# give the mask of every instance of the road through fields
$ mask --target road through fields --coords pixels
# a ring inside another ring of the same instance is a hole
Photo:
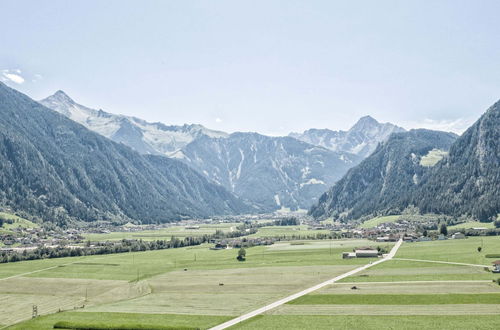
[[[326,286],[334,283],[349,276],[350,276],[393,258],[402,243],[402,239],[400,239],[394,246],[389,253],[379,260],[362,266],[326,281],[304,290],[279,300],[243,315],[211,328],[208,330],[222,330],[258,315],[266,312],[271,309],[275,308],[300,297],[315,291]]]

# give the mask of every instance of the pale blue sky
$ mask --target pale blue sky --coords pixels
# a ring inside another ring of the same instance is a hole
[[[276,135],[311,128],[347,129],[362,115],[370,114],[380,121],[388,121],[405,126],[460,130],[479,117],[486,108],[500,98],[500,1],[382,1],[184,1],[43,1],[1,0],[0,5],[2,28],[0,34],[0,75],[3,81],[38,100],[61,89],[84,105],[170,124],[197,123],[227,131],[253,131]]]

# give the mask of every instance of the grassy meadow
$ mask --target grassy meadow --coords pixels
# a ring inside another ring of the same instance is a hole
[[[274,329],[278,328],[299,329],[313,326],[316,329],[331,329],[333,323],[337,329],[496,329],[500,320],[500,285],[492,281],[500,276],[485,270],[483,264],[487,265],[491,259],[485,256],[500,249],[500,237],[472,237],[467,239],[413,243],[404,243],[399,250],[395,259],[382,263],[274,309],[234,327],[236,329]],[[443,262],[471,263],[473,265],[458,265]],[[481,252],[477,251],[477,246],[482,246]]]
[[[369,228],[373,228],[383,223],[388,223],[395,222],[399,219],[400,215],[392,215],[388,216],[383,216],[374,218],[366,221],[362,223],[359,227],[368,229]]]
[[[221,230],[226,233],[235,230],[239,223],[222,223],[220,224],[203,224],[199,225],[199,228],[189,228],[189,226],[173,226],[155,230],[124,231],[105,233],[91,233],[84,235],[85,239],[93,242],[100,241],[115,241],[125,239],[141,239],[145,241],[162,240],[169,240],[173,236],[177,238],[194,237],[214,234],[217,230]]]
[[[341,253],[360,246],[382,246],[390,248],[392,243],[378,243],[361,239],[281,241],[269,246],[260,246],[247,249],[246,262],[236,261],[237,249],[209,250],[210,244],[174,249],[83,257],[39,260],[0,265],[0,298],[4,307],[0,312],[0,324],[11,325],[8,329],[52,329],[56,327],[96,329],[113,328],[181,329],[208,328],[363,265],[375,259],[341,259]],[[333,323],[338,329],[420,329],[424,328],[457,329],[495,329],[500,319],[500,286],[492,281],[500,277],[484,269],[493,260],[486,255],[500,253],[500,237],[472,237],[467,239],[410,243],[404,243],[394,259],[382,263],[232,327],[236,329],[302,329],[306,327],[317,329],[331,329]],[[309,231],[305,228],[292,226],[277,227],[268,226],[268,233]],[[30,320],[33,303],[37,305],[41,317]]]
[[[207,320],[201,328],[210,326],[213,316],[222,317],[236,316],[345,272],[369,261],[357,259],[343,260],[340,253],[361,245],[371,245],[367,240],[337,240],[332,242],[324,241],[281,242],[274,245],[248,248],[246,262],[236,261],[237,249],[209,250],[210,245],[152,251],[71,258],[50,259],[4,264],[0,266],[0,299],[9,303],[0,312],[0,324],[8,325],[30,318],[33,304],[37,305],[41,315],[68,310],[75,311],[52,314],[49,318],[41,317],[28,322],[34,328],[49,329],[58,321],[72,322],[74,313],[93,313],[105,319],[108,313],[141,313],[144,322],[148,322],[149,315],[207,315]]]

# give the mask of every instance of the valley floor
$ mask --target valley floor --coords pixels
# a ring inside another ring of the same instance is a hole
[[[116,327],[159,329],[172,328],[209,328],[358,267],[377,259],[341,259],[341,253],[358,246],[382,244],[363,240],[282,242],[269,246],[260,246],[247,249],[247,260],[241,263],[236,260],[237,250],[209,250],[207,245],[195,247],[100,256],[40,260],[0,265],[0,297],[3,307],[0,313],[0,323],[11,329],[51,329],[57,324],[66,328],[86,327],[96,329]],[[484,237],[459,240],[403,243],[394,260],[389,260],[239,324],[234,329],[301,329],[305,328],[324,329],[338,328],[353,329],[424,329],[429,328],[452,329],[495,329],[500,321],[500,286],[492,281],[500,276],[486,271],[481,265],[489,265],[494,260],[485,256],[500,252],[500,237]],[[30,320],[33,305],[37,305],[39,315],[51,314]],[[477,246],[482,246],[482,251],[477,253]],[[466,263],[471,265],[451,264]]]

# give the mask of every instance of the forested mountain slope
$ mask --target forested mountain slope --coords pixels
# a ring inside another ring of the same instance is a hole
[[[464,214],[483,221],[490,220],[500,214],[500,101],[498,101],[452,145],[448,156],[435,166],[423,179],[417,190],[412,197],[412,203],[420,208],[421,212],[429,212],[444,213],[456,216]]]
[[[421,165],[421,159],[434,149],[447,151],[457,138],[456,134],[419,129],[401,133],[395,133],[384,143],[377,148],[374,153],[364,160],[357,166],[353,168],[327,192],[320,197],[319,203],[311,208],[311,214],[316,217],[332,217],[343,220],[354,219],[370,214],[385,213],[398,213],[408,205],[411,195],[418,187],[426,173],[430,171],[429,167]]]
[[[158,222],[169,221],[185,217],[202,217],[217,214],[229,214],[253,210],[227,190],[210,182],[205,178],[179,161],[165,158],[145,157],[123,145],[115,143],[75,122],[45,107],[0,82],[0,204],[18,210],[23,210],[49,221],[64,222],[74,219],[92,221],[100,219],[131,220],[146,222]]]
[[[267,210],[274,210],[282,208],[298,209],[303,208],[308,209],[326,189],[342,176],[351,167],[358,163],[360,159],[356,155],[331,151],[322,147],[314,146],[290,137],[271,137],[253,133],[234,133],[226,138],[217,138],[201,137],[192,142],[176,154],[179,159],[239,196]]]

